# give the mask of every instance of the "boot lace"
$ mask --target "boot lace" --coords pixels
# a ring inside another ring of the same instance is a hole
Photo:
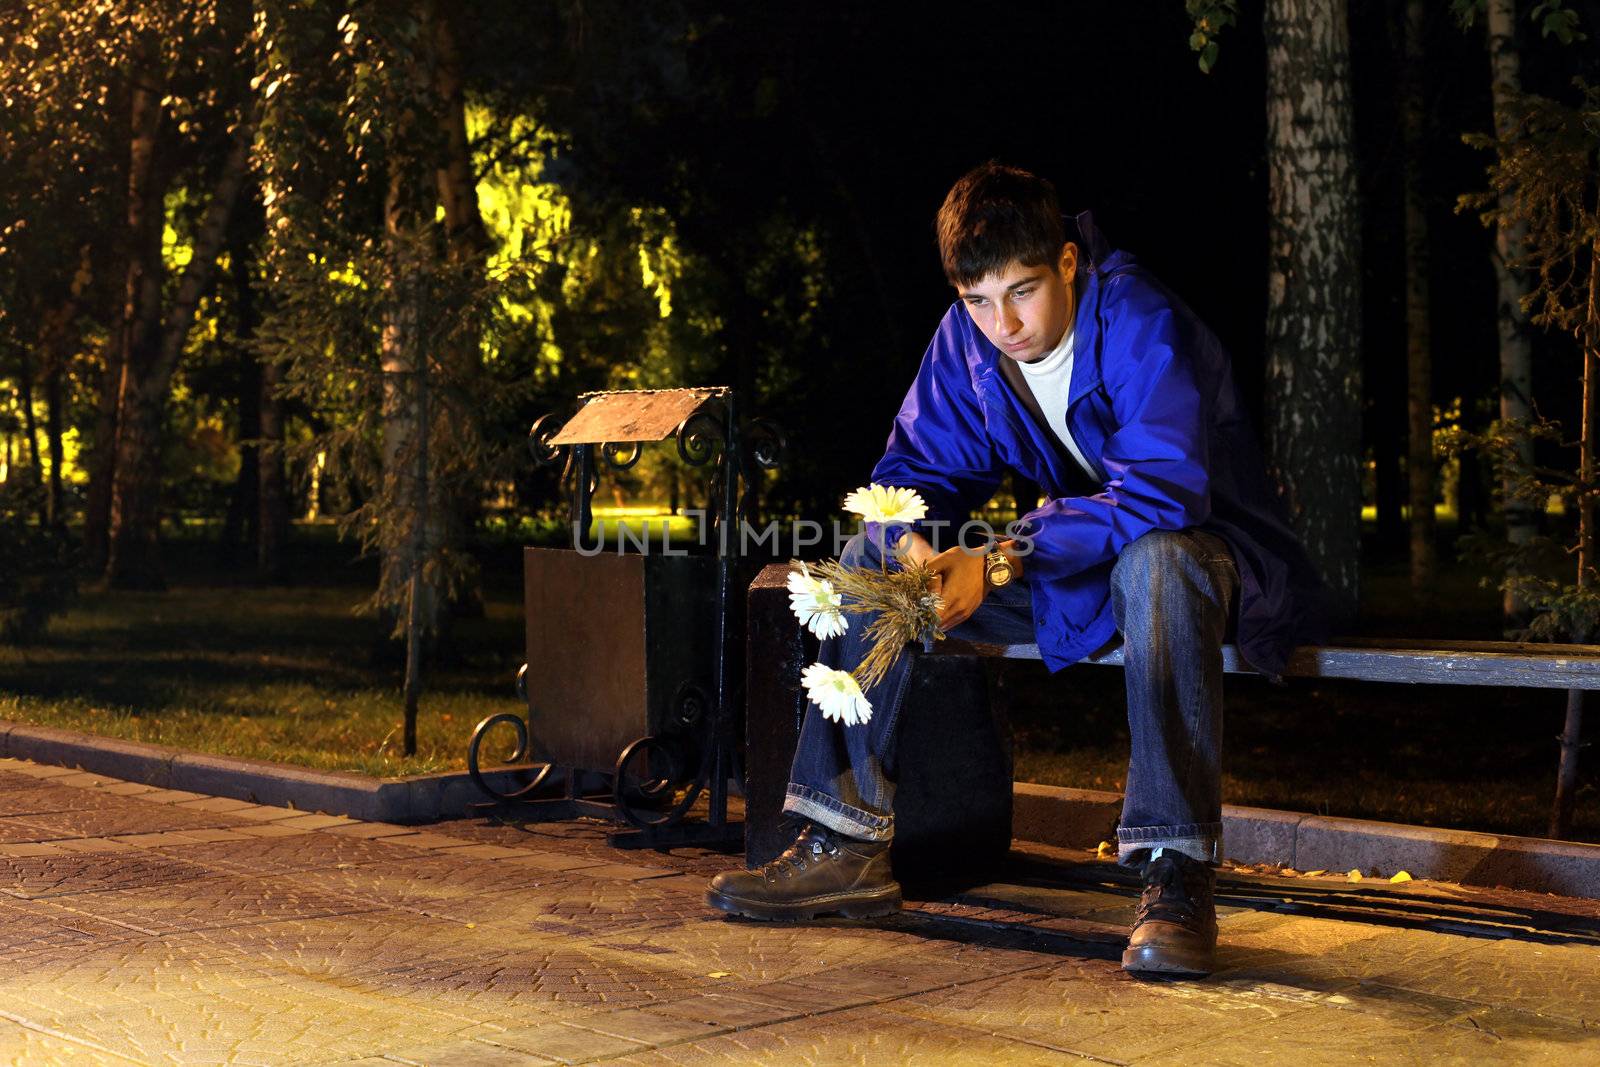
[[[794,843],[775,859],[761,868],[764,879],[769,882],[774,882],[779,878],[793,877],[797,873],[804,872],[808,867],[838,855],[839,845],[837,835],[826,828],[813,824],[807,826],[799,835]]]
[[[1163,856],[1147,864],[1143,873],[1144,887],[1136,914],[1135,925],[1151,920],[1170,922],[1189,927],[1198,921],[1207,881],[1207,868],[1198,862],[1183,863],[1169,856]]]

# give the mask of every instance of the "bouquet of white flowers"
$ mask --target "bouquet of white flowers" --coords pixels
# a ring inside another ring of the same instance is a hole
[[[932,589],[933,572],[923,564],[904,560],[899,569],[853,567],[832,559],[815,565],[793,560],[787,584],[791,606],[799,621],[819,638],[837,637],[849,629],[845,614],[874,614],[866,632],[873,646],[853,671],[836,670],[814,662],[801,674],[809,699],[819,707],[826,718],[854,726],[868,722],[873,711],[863,692],[879,683],[903,653],[906,644],[944,638],[939,626],[940,598]],[[873,484],[847,495],[843,506],[869,523],[915,522],[926,514],[926,506],[916,491]]]

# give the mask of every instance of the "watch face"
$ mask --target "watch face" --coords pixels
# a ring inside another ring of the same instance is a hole
[[[1012,580],[1013,572],[1009,562],[1002,559],[990,563],[986,570],[986,576],[990,585],[997,588],[1006,585]]]

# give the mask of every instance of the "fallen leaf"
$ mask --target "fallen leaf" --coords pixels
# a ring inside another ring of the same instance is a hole
[[[1286,877],[1298,877],[1301,873],[1292,867],[1285,867],[1280,869],[1279,874]]]
[[[1327,874],[1326,869],[1318,869],[1304,872],[1306,877],[1319,877]]]
[[[1098,845],[1096,851],[1097,858],[1109,858],[1116,856],[1116,847],[1109,842],[1105,841],[1101,841]]]
[[[1363,876],[1360,870],[1352,868],[1347,875],[1348,882],[1359,882],[1362,880]]]
[[[1412,876],[1408,872],[1401,870],[1394,875],[1388,880],[1392,883],[1402,883],[1409,882],[1413,880]]]
[[[723,971],[715,971],[709,973],[706,977],[716,979],[730,977],[733,972]]]
[[[476,929],[476,924],[472,922],[469,922],[465,925],[470,929]]]

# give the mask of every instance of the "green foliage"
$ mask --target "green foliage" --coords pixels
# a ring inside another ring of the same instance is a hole
[[[66,606],[75,590],[73,567],[75,562],[72,546],[63,533],[37,523],[42,490],[35,486],[23,486],[18,478],[0,484],[0,642],[21,643],[41,637],[50,618]]]
[[[1469,145],[1496,152],[1488,168],[1489,190],[1461,196],[1457,210],[1478,209],[1485,226],[1501,222],[1526,225],[1525,256],[1510,267],[1534,271],[1538,283],[1525,300],[1524,309],[1535,323],[1574,333],[1582,329],[1588,315],[1587,288],[1594,244],[1600,237],[1600,212],[1595,205],[1600,179],[1596,153],[1600,151],[1600,87],[1576,80],[1580,100],[1575,106],[1534,94],[1516,94],[1506,103],[1507,131],[1502,138],[1472,133],[1464,138]]]
[[[1580,20],[1576,11],[1565,6],[1562,0],[1541,0],[1530,12],[1530,20],[1540,25],[1542,36],[1554,36],[1562,45],[1569,45],[1575,42],[1586,40],[1588,36],[1579,30]]]
[[[1198,66],[1203,73],[1211,73],[1219,54],[1219,39],[1223,29],[1237,24],[1238,12],[1238,0],[1185,0],[1185,10],[1194,27],[1189,40],[1190,50],[1199,53]]]
[[[1561,44],[1566,45],[1586,40],[1587,36],[1580,30],[1581,22],[1579,14],[1562,0],[1541,0],[1529,11],[1529,20],[1540,26],[1541,34],[1546,37],[1554,36]],[[1488,0],[1450,0],[1451,11],[1462,29],[1472,29],[1485,14]]]
[[[1592,297],[1593,275],[1600,261],[1600,89],[1578,81],[1579,101],[1575,106],[1531,94],[1513,96],[1507,104],[1504,136],[1468,135],[1467,143],[1496,153],[1488,168],[1489,190],[1460,197],[1458,210],[1477,209],[1484,223],[1525,227],[1525,254],[1508,267],[1532,272],[1536,281],[1523,303],[1534,323],[1571,334],[1590,350],[1600,343],[1600,327]],[[1480,450],[1503,481],[1502,506],[1542,512],[1552,496],[1561,500],[1568,515],[1591,509],[1600,486],[1585,476],[1584,444],[1570,441],[1558,423],[1541,418],[1531,422],[1499,422],[1481,435],[1463,436],[1455,446]],[[1492,548],[1480,543],[1479,550],[1503,575],[1501,586],[1522,596],[1535,613],[1526,636],[1547,640],[1562,638],[1588,640],[1600,618],[1600,585],[1593,574],[1578,574],[1576,583],[1560,577],[1546,565],[1553,545],[1548,539]],[[1529,442],[1580,454],[1567,469],[1529,463]],[[1575,537],[1594,536],[1580,526]]]

